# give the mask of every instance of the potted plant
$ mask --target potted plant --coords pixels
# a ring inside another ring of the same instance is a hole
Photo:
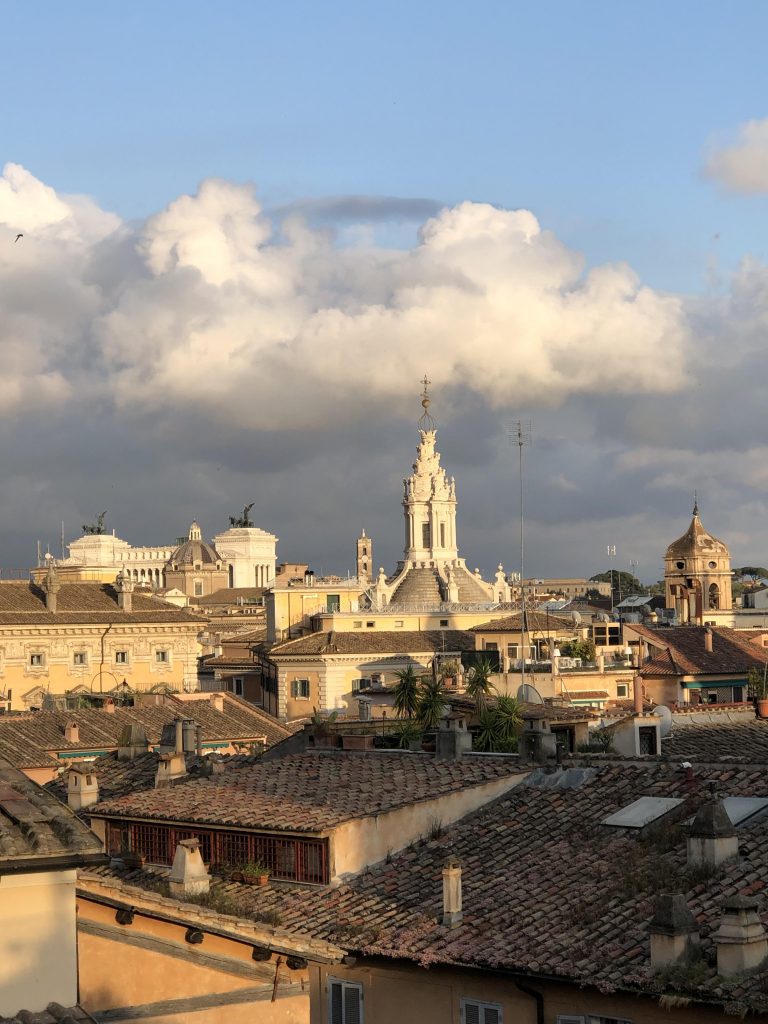
[[[238,873],[245,884],[263,886],[267,885],[270,874],[270,870],[268,866],[260,861],[244,863],[240,868]]]
[[[449,659],[444,661],[440,664],[439,675],[445,684],[447,688],[454,689],[457,683],[460,667],[456,660]]]
[[[754,667],[750,669],[747,677],[749,698],[754,702],[757,716],[762,719],[768,718],[768,662],[766,662],[762,671]]]

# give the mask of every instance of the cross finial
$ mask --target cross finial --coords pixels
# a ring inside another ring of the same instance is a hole
[[[429,412],[431,402],[429,397],[428,388],[431,383],[426,373],[422,381],[423,388],[421,404],[424,411],[419,421],[419,426],[421,430],[434,430],[436,426],[435,422]]]
[[[694,494],[694,499],[693,516],[699,516],[699,511],[697,497],[697,492],[695,489]]]

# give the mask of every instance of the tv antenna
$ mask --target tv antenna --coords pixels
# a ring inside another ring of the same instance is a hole
[[[519,486],[519,552],[522,632],[521,639],[521,686],[525,686],[525,672],[527,625],[525,594],[524,552],[524,487],[523,464],[523,448],[531,443],[531,422],[518,419],[515,429],[509,432],[512,442],[518,445]]]

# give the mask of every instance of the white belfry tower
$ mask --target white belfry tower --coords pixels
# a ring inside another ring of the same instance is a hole
[[[439,567],[458,558],[456,534],[456,493],[454,477],[448,479],[440,463],[440,454],[435,450],[436,424],[429,411],[428,380],[425,376],[421,403],[424,411],[419,420],[420,441],[412,475],[404,480],[405,549],[404,558],[406,562],[425,562]]]

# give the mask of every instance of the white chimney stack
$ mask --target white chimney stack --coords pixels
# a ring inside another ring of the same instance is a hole
[[[97,775],[78,766],[73,766],[69,771],[67,777],[67,804],[75,812],[98,802],[99,798],[99,787]]]
[[[655,912],[649,924],[651,969],[655,971],[663,970],[689,960],[699,943],[699,932],[698,925],[682,894],[660,894],[657,898]]]
[[[717,966],[719,974],[726,977],[742,974],[760,967],[765,961],[768,954],[768,938],[757,911],[757,901],[749,897],[732,896],[723,902],[723,914],[719,928],[712,936],[717,949]]]
[[[689,828],[687,843],[687,862],[689,867],[699,867],[716,868],[721,864],[738,856],[738,839],[736,831],[722,801],[714,798],[702,804]]]
[[[190,895],[203,895],[209,892],[210,886],[210,876],[202,859],[199,840],[194,838],[179,841],[175,851],[173,864],[168,877],[170,894],[174,897],[179,898]]]
[[[443,911],[442,922],[445,926],[454,927],[461,923],[462,919],[462,871],[460,859],[450,856],[446,861],[442,871],[443,891]]]

